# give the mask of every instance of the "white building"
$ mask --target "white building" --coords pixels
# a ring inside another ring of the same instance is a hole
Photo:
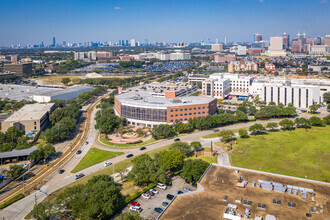
[[[230,48],[230,52],[232,52],[236,54],[236,55],[240,55],[242,56],[247,54],[247,48],[246,46],[236,45]]]
[[[314,45],[310,46],[309,54],[312,55],[319,56],[323,56],[327,54],[328,53],[328,49],[327,47],[329,46],[325,45]]]
[[[220,52],[224,51],[223,50],[223,45],[221,44],[212,44],[211,47],[211,51]]]
[[[187,60],[191,59],[190,53],[187,53],[178,52],[174,53],[171,53],[170,56],[170,60]]]
[[[131,39],[130,44],[131,47],[135,47],[136,45],[136,40],[135,39]]]
[[[76,60],[89,62],[92,61],[96,61],[97,57],[97,53],[94,51],[91,51],[87,52],[74,52],[74,59]]]
[[[219,99],[223,99],[229,95],[230,91],[230,81],[231,80],[222,78],[218,77],[220,78],[210,78],[203,81],[202,88],[202,95],[206,97],[214,97]]]
[[[270,40],[270,47],[268,52],[269,56],[279,57],[280,56],[286,56],[286,53],[284,49],[283,48],[283,37],[271,37]]]

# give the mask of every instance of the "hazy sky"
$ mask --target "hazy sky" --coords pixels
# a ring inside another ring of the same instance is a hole
[[[228,41],[253,41],[253,33],[261,33],[267,41],[270,36],[280,36],[284,32],[291,34],[291,39],[299,32],[306,32],[308,36],[314,37],[320,35],[330,34],[330,0],[198,0],[71,0],[0,0],[0,46],[8,46],[12,44],[40,44],[43,40],[45,44],[50,44],[54,35],[57,42],[113,41],[118,42],[119,39],[129,39],[134,38],[141,41],[148,39],[150,43],[155,41],[180,42],[199,42],[208,38],[212,40],[216,38],[223,42],[226,36]]]

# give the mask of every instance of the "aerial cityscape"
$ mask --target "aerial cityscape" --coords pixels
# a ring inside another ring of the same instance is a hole
[[[124,220],[205,220],[222,219],[237,220],[330,219],[330,2],[326,0],[282,0],[132,1],[81,0],[63,1],[13,1],[1,1],[0,29],[0,220],[34,219],[39,220],[105,219]]]

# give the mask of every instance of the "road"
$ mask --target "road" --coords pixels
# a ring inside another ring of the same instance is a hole
[[[97,110],[94,109],[90,118],[90,125],[87,137],[89,144],[83,144],[81,147],[82,153],[79,155],[75,154],[64,164],[60,167],[51,175],[46,184],[41,187],[41,190],[49,194],[75,181],[75,174],[69,173],[87,153],[90,148],[96,145],[97,131],[94,127],[95,123],[94,118]],[[7,220],[22,219],[33,209],[35,200],[35,194],[33,193],[1,211],[0,216]],[[126,153],[110,160],[115,164],[126,159],[127,154],[131,153],[135,156],[173,143],[173,139],[170,139],[147,146],[146,150],[140,152],[139,148],[131,149],[122,149],[120,150]],[[211,146],[211,141],[214,143],[220,141],[219,138],[209,139],[204,139],[201,137],[213,133],[212,129],[180,136],[181,141],[189,142],[194,141],[200,141],[203,146]],[[214,144],[212,148],[219,152],[218,163],[230,166],[228,154]],[[103,162],[80,171],[86,175],[89,175],[104,168],[104,162]],[[219,128],[220,131],[226,129],[239,129],[245,127],[249,127],[257,122],[248,122],[248,123],[237,124]],[[36,192],[38,203],[45,199],[46,195],[40,192]],[[279,120],[263,121],[257,123],[266,124],[270,122],[279,122]],[[62,174],[58,174],[58,169],[63,169],[66,171]],[[106,150],[113,151],[112,147]]]

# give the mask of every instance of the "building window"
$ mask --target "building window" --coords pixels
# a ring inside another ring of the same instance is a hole
[[[178,115],[179,114],[175,114],[176,118]]]
[[[299,107],[301,107],[301,89],[299,89]]]
[[[195,107],[192,109],[196,110],[196,107]]]
[[[292,88],[292,103],[294,106],[294,88]]]
[[[180,109],[180,111],[183,111],[183,109]]]
[[[180,116],[183,116],[183,114],[180,114]]]
[[[271,101],[273,101],[273,87],[271,87]]]
[[[173,112],[173,109],[171,109],[170,112]]]
[[[173,115],[170,115],[170,117],[173,117]]]
[[[35,121],[34,124],[35,125],[38,123]]]
[[[183,114],[186,116],[187,114],[188,113]]]
[[[189,108],[189,110],[192,110],[192,108]]]
[[[201,108],[205,109],[205,106],[204,106]]]
[[[173,122],[173,120],[170,121]]]
[[[278,86],[278,105],[280,102],[280,88]]]
[[[206,93],[209,97],[211,94],[211,84],[207,84],[206,88],[207,86],[206,91]]]
[[[309,90],[307,88],[306,90],[306,107],[307,109],[309,105],[308,104],[308,97],[309,93],[308,95]]]
[[[285,88],[285,98],[284,96],[285,100],[284,106],[285,105],[286,107],[287,103],[287,88]]]
[[[194,115],[196,115],[196,112],[194,112]]]
[[[189,115],[192,115],[192,113],[189,113]]]

